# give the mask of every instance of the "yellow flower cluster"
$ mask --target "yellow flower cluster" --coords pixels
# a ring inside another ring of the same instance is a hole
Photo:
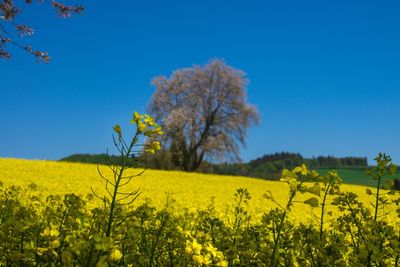
[[[138,134],[142,134],[148,137],[153,137],[155,136],[164,134],[164,133],[159,125],[155,123],[154,118],[146,114],[142,115],[136,112],[133,113],[133,118],[130,122],[132,123],[130,124],[136,124],[137,128],[137,132]],[[114,131],[118,134],[119,139],[123,138],[122,137],[122,131],[121,126],[117,124],[117,125],[113,126]]]
[[[152,154],[155,154],[155,152],[161,149],[161,146],[159,141],[155,141],[151,142],[145,145],[145,152]]]
[[[137,129],[136,130],[136,136],[142,135],[153,139],[160,135],[164,134],[161,127],[157,124],[155,122],[154,118],[147,114],[142,115],[136,112],[134,112],[131,120],[131,124],[136,124]],[[155,154],[155,152],[161,149],[161,145],[159,141],[152,141],[144,145],[144,152],[146,153]],[[122,137],[122,130],[120,125],[114,125],[113,130],[118,134],[118,139],[121,143]]]
[[[136,124],[137,126],[137,131],[138,133],[142,133],[146,136],[151,137],[164,134],[161,128],[158,124],[155,123],[154,118],[147,114],[142,115],[134,111],[133,115],[133,119],[131,120],[131,124]]]
[[[111,260],[117,261],[121,259],[122,257],[123,256],[121,251],[117,249],[114,249],[110,254],[109,256]]]
[[[58,241],[58,238],[60,234],[60,232],[54,227],[56,226],[51,226],[50,228],[46,228],[42,231],[40,235],[43,237],[51,239],[48,242],[47,247],[39,247],[35,248],[38,255],[43,255],[47,253],[50,253],[58,257],[58,253],[54,250],[61,246],[59,239]],[[34,248],[34,244],[28,244],[28,247],[25,248]]]
[[[209,265],[225,267],[228,266],[228,262],[224,258],[223,252],[217,250],[212,244],[208,243],[204,245],[198,243],[196,239],[192,238],[192,241],[186,240],[186,246],[185,251],[197,264],[209,266]]]

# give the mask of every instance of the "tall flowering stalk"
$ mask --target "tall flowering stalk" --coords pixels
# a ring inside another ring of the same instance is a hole
[[[304,164],[301,166],[297,167],[290,171],[291,170],[283,169],[282,174],[280,181],[287,183],[289,188],[289,194],[287,203],[283,206],[274,199],[271,192],[269,190],[265,195],[264,193],[264,198],[270,200],[276,204],[280,208],[280,213],[278,216],[278,222],[277,226],[276,233],[274,233],[274,242],[273,249],[271,254],[269,266],[274,267],[278,265],[278,258],[277,253],[281,240],[281,236],[283,231],[283,227],[285,222],[287,218],[288,213],[290,212],[294,202],[296,195],[303,190],[304,177],[310,176],[311,173]]]
[[[134,111],[131,123],[136,126],[135,134],[127,140],[125,139],[120,125],[115,125],[113,128],[117,136],[113,136],[114,145],[119,153],[118,162],[114,163],[109,162],[108,166],[112,172],[112,178],[107,177],[98,169],[100,176],[106,183],[105,187],[108,195],[100,197],[92,190],[95,196],[102,200],[108,216],[105,236],[110,237],[112,232],[113,224],[115,220],[117,207],[132,204],[140,194],[140,190],[128,191],[123,191],[122,188],[130,183],[133,178],[141,175],[146,169],[140,170],[133,174],[126,174],[129,169],[134,169],[140,166],[138,159],[143,153],[148,154],[152,154],[161,149],[160,141],[154,141],[156,137],[163,134],[161,127],[157,125],[152,117],[146,114],[142,115]],[[140,138],[147,138],[152,141],[144,143]]]

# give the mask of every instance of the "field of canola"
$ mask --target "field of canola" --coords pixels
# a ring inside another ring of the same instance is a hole
[[[245,187],[250,193],[252,198],[249,202],[248,210],[251,212],[253,219],[257,219],[265,212],[270,210],[274,205],[263,197],[267,190],[271,191],[275,199],[282,204],[287,201],[288,193],[288,188],[286,183],[274,181],[268,181],[244,177],[238,177],[171,171],[148,170],[143,174],[132,181],[128,188],[132,190],[140,188],[141,194],[137,200],[136,205],[148,201],[157,208],[163,208],[169,200],[173,200],[173,205],[169,205],[175,212],[179,212],[186,208],[194,210],[205,209],[212,202],[223,219],[231,210],[236,189]],[[103,180],[99,176],[96,165],[37,160],[31,160],[0,158],[0,182],[7,186],[15,185],[25,187],[32,183],[36,184],[42,195],[74,193],[84,196],[91,192],[90,187],[101,195],[105,193]],[[296,222],[311,222],[317,219],[311,214],[320,214],[318,210],[302,203],[296,203],[294,209],[290,214],[290,219]],[[349,185],[343,184],[341,190],[355,192],[365,204],[372,201],[371,197],[366,195],[364,186]],[[103,173],[111,178],[111,171],[105,166],[99,167]],[[300,201],[307,199],[311,195],[300,195],[295,199]]]

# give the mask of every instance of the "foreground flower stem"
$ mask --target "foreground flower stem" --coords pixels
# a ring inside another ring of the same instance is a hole
[[[327,196],[333,180],[333,176],[330,176],[328,184],[326,190],[325,190],[323,199],[321,209],[320,227],[319,235],[320,239],[321,240],[322,240],[323,232],[324,217],[326,209],[326,202]]]
[[[292,205],[292,202],[294,198],[296,195],[297,190],[295,190],[291,192],[290,197],[288,201],[285,209],[280,219],[280,223],[277,230],[277,235],[274,245],[273,251],[271,256],[270,265],[272,267],[272,266],[276,266],[278,262],[276,262],[276,253],[279,243],[282,231],[282,229],[284,222],[285,221],[287,212]],[[297,186],[301,187],[301,184]]]
[[[115,180],[115,185],[113,194],[110,206],[109,216],[107,225],[106,234],[107,237],[110,237],[111,233],[112,226],[115,214],[115,210],[117,202],[117,198],[118,192],[120,185],[124,172],[127,169],[125,168],[128,159],[131,154],[132,149],[137,142],[138,137],[138,133],[137,131],[129,146],[126,152],[124,154],[124,148],[121,149],[121,152],[122,164],[119,170],[117,178]]]

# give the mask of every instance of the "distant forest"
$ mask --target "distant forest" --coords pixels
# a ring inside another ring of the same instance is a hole
[[[305,164],[311,168],[316,169],[323,169],[327,168],[338,169],[348,168],[355,169],[365,169],[368,165],[366,157],[345,157],[321,156],[310,158],[304,158],[300,153],[280,152],[281,153],[268,154],[245,163],[212,163],[205,161],[198,170],[198,172],[231,175],[247,176],[268,179],[277,179],[285,168],[290,169],[300,165]],[[117,163],[117,156],[102,154],[75,154],[64,158],[59,161],[76,162],[98,164]],[[153,169],[173,170],[177,169],[172,162],[170,155],[167,151],[164,151],[153,157],[144,158],[140,159],[144,166]],[[133,158],[129,164],[133,164]]]
[[[279,152],[281,153],[268,154],[245,163],[233,163],[211,164],[212,172],[219,174],[239,175],[269,179],[278,179],[283,169],[291,169],[297,166],[304,164],[313,169],[341,169],[345,168],[358,169],[364,169],[368,166],[367,157],[342,157],[342,158],[330,156],[321,156],[310,158],[304,158],[300,153]]]

